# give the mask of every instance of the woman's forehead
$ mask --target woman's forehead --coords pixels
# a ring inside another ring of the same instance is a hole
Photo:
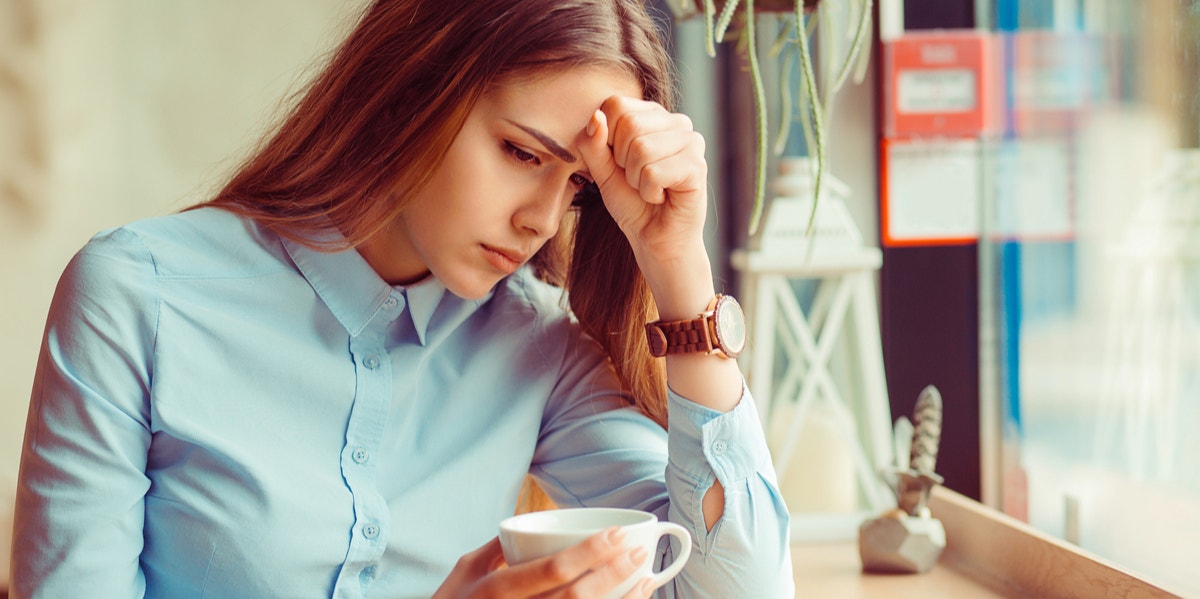
[[[634,95],[644,99],[644,92],[641,88],[640,81],[634,70],[622,64],[601,63],[593,65],[581,65],[567,68],[561,67],[523,70],[509,74],[496,80],[489,86],[484,95],[488,95],[507,90],[545,87],[547,83],[573,76],[592,79],[599,78],[620,86],[622,95]]]

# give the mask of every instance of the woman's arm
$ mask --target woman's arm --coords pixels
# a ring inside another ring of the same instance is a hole
[[[581,150],[610,213],[626,235],[654,297],[662,321],[691,319],[704,312],[715,293],[709,258],[703,242],[703,229],[707,208],[707,166],[704,156],[704,140],[685,115],[669,113],[657,103],[616,96],[606,101],[587,126],[580,141]],[[700,405],[723,413],[732,410],[742,398],[742,375],[735,361],[718,354],[693,353],[667,355],[667,381],[672,390]],[[706,525],[711,528],[723,513],[724,499],[722,485],[717,481],[704,498]]]
[[[148,401],[155,307],[149,293],[153,280],[152,268],[133,235],[118,231],[93,241],[73,259],[62,276],[50,310],[38,364],[26,428],[15,507],[11,592],[12,598],[84,596],[141,597],[146,583],[138,564],[143,542],[144,496],[150,484],[144,472],[150,439]]]
[[[531,472],[559,507],[606,506],[648,510],[689,530],[694,541],[692,555],[672,584],[676,597],[793,597],[788,541],[789,526],[787,510],[780,497],[753,398],[746,394],[731,412],[719,412],[697,404],[671,391],[668,398],[669,432],[622,399],[620,382],[603,349],[586,337],[567,347],[558,393],[551,396]],[[725,490],[726,504],[722,519],[713,528],[705,525],[701,497],[719,480]],[[669,563],[672,554],[669,546],[659,558]]]
[[[580,144],[584,159],[602,194],[606,207],[629,240],[663,320],[691,319],[703,312],[715,294],[710,262],[702,237],[708,202],[704,137],[694,131],[687,115],[669,113],[657,103],[615,96],[605,102],[584,131]],[[716,354],[673,354],[667,357],[667,373],[673,389],[699,404],[725,413],[739,401],[742,377],[736,363]]]
[[[743,582],[756,586],[752,596],[791,596],[790,559],[788,555],[788,514],[776,484],[761,427],[736,362],[719,353],[668,354],[666,367],[670,399],[670,464],[667,471],[672,521],[704,521],[704,530],[693,529],[698,543],[696,560],[713,560],[703,568],[690,568],[696,573],[695,589],[732,588]],[[581,152],[607,208],[628,239],[659,310],[660,320],[691,320],[706,310],[716,291],[702,233],[708,205],[705,142],[686,115],[670,113],[657,103],[616,96],[609,98],[593,116],[579,139]]]

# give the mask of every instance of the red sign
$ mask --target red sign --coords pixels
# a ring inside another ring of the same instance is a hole
[[[884,65],[885,135],[890,138],[977,136],[998,130],[1000,111],[1003,100],[997,74],[994,36],[985,31],[965,30],[939,30],[923,32],[909,32],[884,44]]]

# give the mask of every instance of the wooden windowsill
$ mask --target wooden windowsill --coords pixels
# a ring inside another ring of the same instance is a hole
[[[924,574],[886,575],[862,573],[857,543],[795,544],[792,548],[797,597],[882,598],[897,599],[1057,597],[1115,597],[1170,598],[1178,596],[1148,582],[1122,568],[1070,544],[1052,537],[951,490],[936,486],[930,502],[931,513],[941,520],[946,530],[947,545],[935,567]]]

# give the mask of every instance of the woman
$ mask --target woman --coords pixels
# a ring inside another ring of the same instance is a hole
[[[703,351],[651,357],[645,323],[687,321],[709,308],[715,290],[701,236],[707,201],[703,141],[683,115],[672,114],[668,64],[653,24],[638,0],[486,0],[467,5],[437,0],[377,0],[278,129],[214,199],[194,209],[104,232],[82,249],[64,273],[50,311],[30,408],[18,493],[12,581],[14,597],[457,597],[602,596],[646,557],[628,550],[608,531],[546,560],[504,568],[495,537],[498,521],[511,513],[527,473],[557,506],[620,506],[652,511],[691,530],[696,546],[683,572],[659,593],[683,597],[791,597],[786,518],[753,405],[733,359]]]

